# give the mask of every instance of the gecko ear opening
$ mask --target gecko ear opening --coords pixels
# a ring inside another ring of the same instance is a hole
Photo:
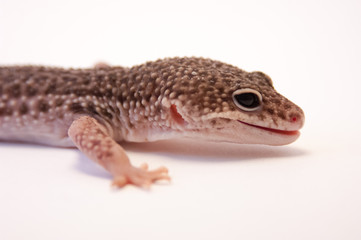
[[[181,114],[179,113],[175,104],[172,104],[170,108],[171,116],[174,121],[178,124],[181,125],[185,125],[186,123],[186,122]]]

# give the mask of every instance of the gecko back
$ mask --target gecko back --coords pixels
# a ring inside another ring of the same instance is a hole
[[[67,135],[67,131],[73,120],[81,115],[88,115],[94,117],[107,124],[117,118],[116,113],[112,99],[114,94],[113,90],[116,83],[116,79],[120,79],[126,70],[120,67],[109,69],[106,72],[100,69],[66,69],[49,67],[33,66],[9,66],[7,67],[0,67],[0,139],[4,140],[33,142],[43,144],[59,146],[73,146]]]

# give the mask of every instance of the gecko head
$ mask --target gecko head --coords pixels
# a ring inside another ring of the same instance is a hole
[[[162,105],[169,110],[173,130],[181,132],[185,136],[205,139],[215,141],[223,141],[239,143],[250,143],[274,145],[281,145],[288,144],[296,140],[300,135],[299,130],[304,124],[304,113],[299,107],[274,90],[271,78],[261,72],[246,72],[236,67],[217,61],[200,58],[175,58],[167,60],[175,75],[174,80],[163,98]]]

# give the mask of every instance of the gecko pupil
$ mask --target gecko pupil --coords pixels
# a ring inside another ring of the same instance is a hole
[[[257,95],[253,93],[242,93],[234,96],[237,102],[242,106],[246,108],[255,108],[259,106],[260,104],[260,103],[259,99]]]

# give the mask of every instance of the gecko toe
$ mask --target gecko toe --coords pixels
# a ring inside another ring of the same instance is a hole
[[[148,170],[149,168],[148,164],[146,163],[142,163],[140,166],[140,168],[144,170]]]
[[[159,168],[152,171],[152,172],[159,173],[164,173],[168,174],[169,171],[166,167],[162,166],[163,167],[159,167]]]
[[[118,173],[118,176],[115,177],[112,185],[115,187],[121,188],[128,184],[132,184],[136,186],[140,187],[144,189],[150,189],[151,184],[157,181],[161,180],[165,180],[170,181],[170,178],[168,174],[168,169],[164,167],[160,167],[160,168],[154,170],[148,171],[148,165],[144,162],[139,168],[133,167],[126,171],[122,173]]]
[[[121,188],[125,186],[128,182],[127,178],[123,176],[119,176],[117,177],[113,180],[112,185],[114,187]]]

